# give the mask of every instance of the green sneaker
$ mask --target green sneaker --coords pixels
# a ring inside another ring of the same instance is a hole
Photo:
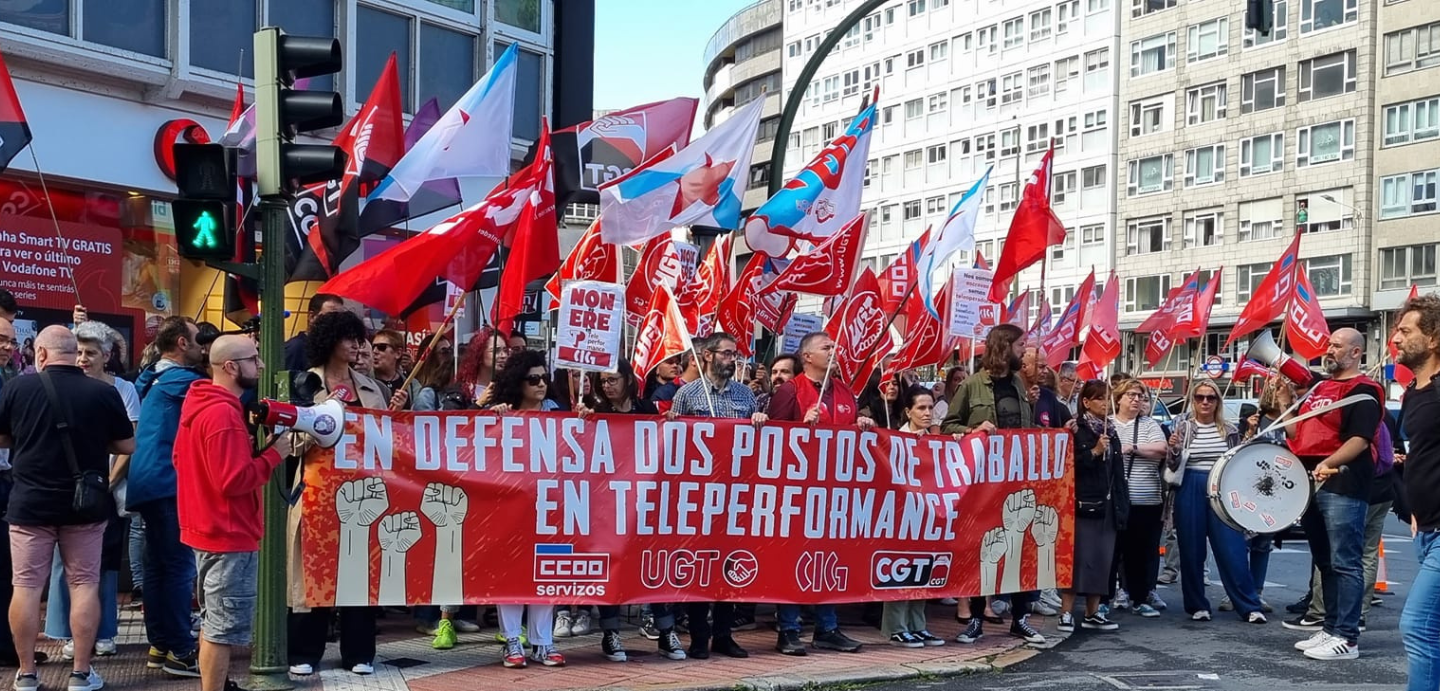
[[[447,650],[452,648],[456,645],[457,639],[457,635],[454,627],[449,620],[442,619],[438,624],[435,636],[432,643],[432,648],[438,650]]]

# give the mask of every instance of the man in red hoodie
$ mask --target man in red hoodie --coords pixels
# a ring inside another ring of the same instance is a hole
[[[239,396],[256,387],[264,367],[253,340],[243,336],[221,336],[210,348],[213,380],[198,380],[191,386],[183,402],[174,455],[181,542],[195,551],[202,621],[199,664],[203,691],[239,689],[228,677],[232,646],[249,646],[257,589],[258,552],[263,529],[262,489],[283,458],[272,448],[256,457]]]

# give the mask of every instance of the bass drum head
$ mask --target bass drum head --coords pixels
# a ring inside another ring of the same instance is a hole
[[[1219,459],[1209,474],[1208,493],[1212,509],[1228,525],[1238,530],[1260,534],[1279,533],[1300,518],[1308,507],[1313,489],[1310,477],[1297,456],[1281,445],[1267,442],[1256,442],[1233,448]]]

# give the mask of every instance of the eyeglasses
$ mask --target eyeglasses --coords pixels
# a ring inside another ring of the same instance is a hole
[[[236,363],[248,361],[253,361],[258,362],[259,356],[258,354],[252,356],[237,358],[233,358],[227,361]]]
[[[527,383],[533,386],[539,386],[548,383],[546,375],[527,375],[524,380]]]
[[[619,384],[623,382],[623,379],[616,377],[604,377],[599,380],[602,385],[608,385]]]
[[[1144,401],[1149,399],[1149,396],[1147,394],[1140,392],[1128,392],[1124,394],[1124,397],[1137,400]]]
[[[725,350],[709,349],[709,352],[716,354],[719,358],[729,359],[737,357],[738,353],[736,350],[730,349]]]
[[[1195,402],[1210,403],[1214,403],[1220,400],[1218,396],[1206,394],[1198,394],[1194,396]]]

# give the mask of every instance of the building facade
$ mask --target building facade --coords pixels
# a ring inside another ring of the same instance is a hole
[[[1025,183],[1053,138],[1055,145],[1053,204],[1070,233],[1065,245],[1054,248],[1046,263],[1045,294],[1058,315],[1093,267],[1102,285],[1110,268],[1114,233],[1115,102],[1118,11],[1109,0],[1034,0],[1001,3],[990,0],[900,0],[883,5],[843,37],[809,86],[787,143],[786,176],[792,175],[849,124],[874,89],[879,88],[878,119],[870,147],[862,208],[872,214],[863,262],[878,271],[930,227],[942,225],[957,200],[988,168],[992,170],[977,233],[977,251],[994,263]],[[787,94],[829,30],[862,3],[857,0],[786,0],[784,81]],[[1039,266],[1022,275],[1019,285],[1040,288]],[[968,252],[953,261],[965,266],[975,258]]]
[[[720,27],[707,43],[704,53],[704,96],[702,108],[703,126],[707,130],[729,118],[734,112],[758,98],[765,98],[755,150],[752,154],[748,189],[742,200],[742,210],[747,213],[761,205],[767,197],[766,190],[770,180],[770,159],[783,103],[781,97],[782,92],[783,0],[760,0],[737,12]]]
[[[112,250],[92,256],[77,252],[79,296],[93,316],[119,326],[133,344],[144,343],[145,326],[169,314],[185,314],[222,323],[221,294],[215,272],[178,260],[168,211],[175,184],[166,170],[169,146],[179,139],[218,138],[226,128],[238,83],[250,92],[253,68],[252,33],[270,24],[299,35],[333,35],[341,40],[346,62],[340,74],[311,81],[311,88],[335,88],[352,114],[363,103],[393,50],[397,57],[402,102],[407,115],[434,97],[443,110],[460,97],[510,43],[520,45],[513,147],[517,161],[538,135],[541,115],[555,115],[556,127],[589,119],[592,93],[593,2],[541,0],[156,0],[116,3],[100,0],[46,0],[0,7],[0,43],[34,136],[33,145],[63,230]],[[0,212],[0,246],[23,236],[36,243],[55,234],[33,160],[22,153],[0,179],[11,204]],[[0,277],[38,324],[66,322],[76,296],[39,254],[28,275]],[[302,316],[306,285],[293,285],[285,308]]]

